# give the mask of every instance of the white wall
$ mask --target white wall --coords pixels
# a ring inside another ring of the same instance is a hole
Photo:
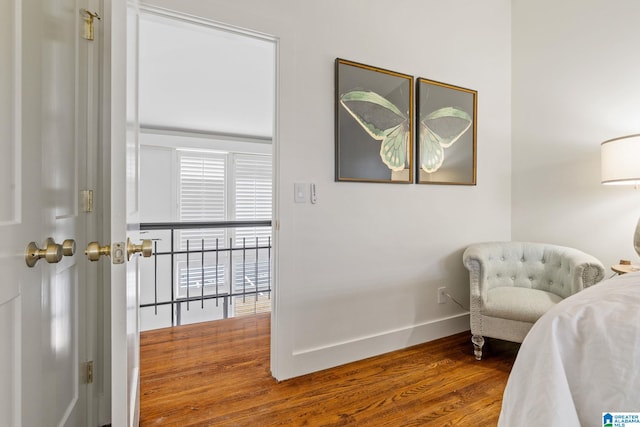
[[[272,0],[199,1],[195,0],[154,0],[152,4],[276,36],[279,40],[279,103],[276,142],[278,171],[275,219],[279,220],[274,329],[272,345],[272,371],[278,380],[404,347],[468,329],[468,315],[453,304],[437,305],[436,287],[447,286],[456,299],[468,304],[468,276],[461,262],[462,251],[470,242],[510,239],[511,170],[510,165],[511,82],[510,7],[509,0],[461,0],[444,2],[436,0],[330,0],[324,1]],[[478,90],[478,185],[474,187],[376,184],[334,182],[334,61],[337,57]],[[293,203],[293,182],[315,182],[318,187],[317,205]]]
[[[640,132],[640,56],[636,53],[640,40],[637,19],[640,14],[640,2],[633,0],[600,1],[594,0],[532,1],[512,0],[513,48],[513,134],[513,182],[512,197],[513,239],[550,242],[579,248],[599,258],[607,267],[622,258],[640,262],[633,249],[632,237],[636,221],[640,215],[640,193],[631,187],[604,186],[600,184],[600,143],[607,139]]]
[[[175,178],[176,173],[175,150],[169,147],[143,145],[148,135],[142,134],[140,152],[140,219],[141,223],[158,222],[171,222],[176,220],[176,205],[175,196],[177,184]],[[171,276],[170,263],[158,262],[158,271],[157,282],[155,278],[156,262],[140,263],[140,304],[154,303],[156,296],[159,301],[170,301],[171,289]],[[171,306],[164,305],[156,308],[140,308],[140,327],[142,331],[172,326]],[[170,236],[165,232],[151,231],[143,231],[141,237],[147,239],[163,239],[157,242],[159,252],[170,250]]]

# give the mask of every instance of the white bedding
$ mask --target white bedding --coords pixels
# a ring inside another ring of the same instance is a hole
[[[634,272],[606,280],[560,302],[536,322],[522,344],[505,389],[499,423],[499,427],[552,426],[575,427],[602,426],[602,412],[640,412],[640,272]]]

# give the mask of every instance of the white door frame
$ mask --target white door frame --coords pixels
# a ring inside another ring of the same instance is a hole
[[[275,378],[279,377],[278,355],[280,354],[281,340],[276,339],[279,335],[278,308],[279,293],[278,289],[279,267],[279,232],[280,180],[279,119],[280,103],[279,99],[280,89],[280,39],[275,36],[247,29],[184,13],[177,10],[171,10],[166,8],[155,6],[142,0],[140,4],[140,11],[172,18],[190,23],[212,27],[222,30],[244,35],[273,43],[275,48],[274,97],[274,108],[272,146],[272,171],[273,175],[272,210],[272,282],[271,338],[270,345],[270,365],[271,373]]]

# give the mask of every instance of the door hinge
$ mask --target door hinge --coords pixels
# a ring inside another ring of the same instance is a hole
[[[93,383],[93,361],[89,361],[85,363],[85,373],[84,371],[85,377],[85,384],[89,384]]]
[[[89,212],[93,212],[93,190],[82,190],[82,208],[83,212],[87,213]]]
[[[84,21],[83,34],[83,38],[87,40],[94,41],[94,19],[102,20],[98,13],[89,11],[85,9],[80,9],[80,13]]]

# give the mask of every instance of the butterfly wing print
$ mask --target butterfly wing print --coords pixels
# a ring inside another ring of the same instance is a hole
[[[421,168],[428,173],[436,172],[442,165],[444,160],[444,149],[450,147],[471,127],[472,121],[471,116],[463,110],[453,107],[444,107],[432,112],[420,120],[419,131]]]
[[[381,142],[380,155],[383,162],[393,171],[400,171],[406,168],[406,164],[410,142],[409,119],[394,104],[382,96],[372,91],[361,91],[355,90],[341,95],[340,102],[343,107],[372,138]]]

